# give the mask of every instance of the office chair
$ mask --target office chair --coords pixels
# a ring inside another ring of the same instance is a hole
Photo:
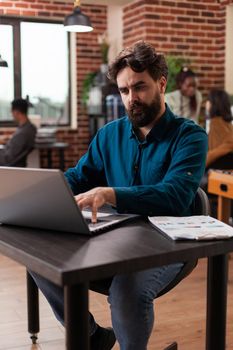
[[[13,167],[26,167],[27,165],[27,158],[30,153],[31,153],[34,148],[32,147],[28,149],[26,149],[20,154],[12,161],[6,164],[6,166]]]
[[[37,340],[37,335],[39,331],[39,302],[38,289],[33,279],[27,271],[27,295],[28,317],[28,331],[31,335],[32,342],[35,344]],[[205,192],[200,188],[198,188],[194,201],[192,205],[192,209],[193,215],[209,215],[210,208],[208,198]],[[175,287],[182,279],[188,276],[197,265],[197,260],[185,262],[183,267],[174,280],[169,283],[157,296],[157,298],[165,294]],[[100,281],[95,281],[90,283],[90,289],[101,294],[108,295],[109,288],[111,284],[112,278],[110,278]],[[178,349],[176,341],[163,350],[176,350]]]
[[[212,169],[227,170],[233,170],[233,152],[230,152],[225,155],[217,159],[206,168],[205,174],[203,178],[201,183],[201,187],[206,191],[209,199],[210,205],[210,210],[211,214],[213,217],[217,217],[217,204],[218,200],[216,195],[208,193],[208,171]],[[231,203],[231,215],[233,218],[233,211],[232,200]]]

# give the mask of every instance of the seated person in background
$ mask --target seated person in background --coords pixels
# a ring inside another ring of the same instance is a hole
[[[23,99],[16,99],[11,103],[12,107],[12,114],[15,120],[19,124],[16,130],[12,136],[5,145],[5,147],[0,150],[0,166],[11,166],[11,165],[24,167],[26,164],[26,156],[32,149],[34,145],[36,133],[36,127],[32,124],[28,118],[28,101]]]
[[[99,208],[106,203],[114,206],[119,213],[132,213],[144,215],[191,215],[191,206],[204,171],[207,148],[207,137],[203,129],[191,121],[174,115],[164,101],[168,70],[164,56],[156,53],[154,49],[150,44],[141,41],[122,51],[109,67],[109,76],[111,80],[117,83],[122,100],[128,115],[109,123],[99,130],[92,142],[87,153],[81,158],[75,167],[68,170],[65,175],[75,197],[77,203],[81,209],[88,207],[92,208],[92,220],[96,223],[96,215]],[[114,330],[102,328],[96,324],[94,318],[90,313],[90,319],[91,350],[111,350],[115,342],[115,334],[122,350],[146,350],[149,338],[153,327],[154,317],[153,302],[159,292],[175,278],[183,266],[183,262],[133,273],[113,276],[110,288],[108,301],[111,306],[112,322]],[[64,324],[64,307],[63,290],[40,276],[31,272],[38,286],[47,298],[58,319]]]
[[[165,97],[165,101],[169,106],[174,114],[190,119],[198,123],[199,119],[200,110],[202,101],[202,96],[199,90],[197,90],[197,81],[195,73],[191,70],[184,66],[179,73],[176,78],[177,90],[166,94]]]
[[[226,92],[222,90],[212,90],[209,94],[206,104],[206,114],[210,119],[209,131],[208,138],[208,150],[206,163],[206,167],[209,168],[216,160],[225,155],[229,153],[233,152],[233,130],[231,108],[230,101],[228,96]],[[229,168],[233,168],[233,164],[229,164]]]

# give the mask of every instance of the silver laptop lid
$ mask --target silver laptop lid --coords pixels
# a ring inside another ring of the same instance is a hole
[[[92,235],[75,201],[71,190],[64,177],[63,173],[59,170],[16,168],[0,167],[0,223],[13,225],[24,226],[70,232]]]

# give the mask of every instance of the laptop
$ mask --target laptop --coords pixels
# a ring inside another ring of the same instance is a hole
[[[20,226],[59,231],[88,235],[92,235],[111,228],[116,225],[127,220],[137,217],[137,215],[123,214],[119,214],[109,206],[98,213],[96,225],[91,223],[91,211],[81,211],[76,203],[72,192],[63,174],[60,170],[21,168],[0,167],[0,223],[3,224]]]

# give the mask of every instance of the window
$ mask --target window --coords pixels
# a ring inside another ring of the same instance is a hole
[[[69,62],[69,49],[68,34],[63,30],[63,25],[58,23],[34,22],[28,20],[4,18],[0,23],[0,53],[5,60],[7,60],[9,68],[0,69],[0,123],[7,125],[12,124],[12,119],[10,111],[10,102],[15,98],[21,96],[24,98],[28,97],[33,106],[28,113],[41,116],[42,125],[70,125]]]
[[[8,68],[0,68],[0,122],[6,119],[12,120],[10,109],[10,104],[14,97],[14,73],[13,50],[13,34],[12,27],[8,25],[4,26],[0,25],[0,53],[3,59],[7,61],[8,65]]]

